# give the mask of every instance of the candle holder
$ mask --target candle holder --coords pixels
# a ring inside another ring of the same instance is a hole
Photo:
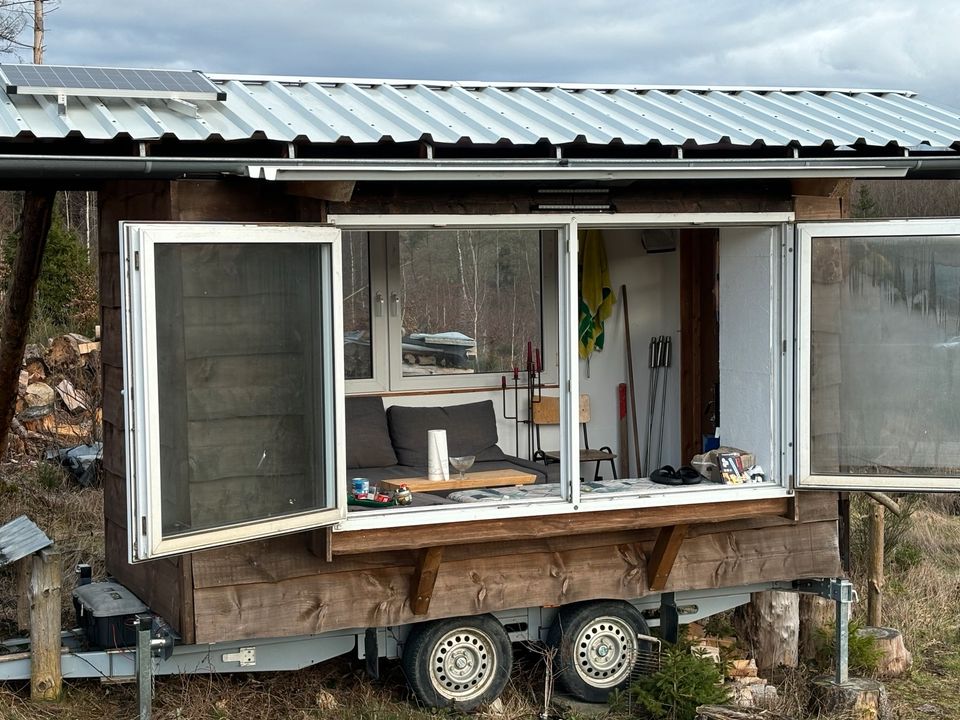
[[[508,381],[506,376],[502,376],[501,385],[503,416],[505,420],[513,420],[515,425],[515,446],[517,454],[520,454],[519,438],[521,425],[526,425],[528,458],[533,459],[534,445],[533,405],[540,402],[542,397],[542,357],[539,347],[535,352],[531,342],[527,343],[527,356],[522,380],[520,368],[513,367],[513,385],[512,390],[514,408],[512,414],[508,411]],[[526,417],[521,417],[519,406],[521,391],[526,395],[528,412]]]

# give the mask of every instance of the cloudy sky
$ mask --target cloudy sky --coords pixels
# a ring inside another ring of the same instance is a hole
[[[47,17],[46,63],[188,68],[214,72],[346,77],[602,82],[667,84],[813,86],[913,89],[925,99],[960,109],[960,2],[949,0],[635,0],[339,0],[60,0],[60,7]]]

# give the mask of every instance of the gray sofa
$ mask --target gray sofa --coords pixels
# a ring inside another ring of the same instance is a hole
[[[549,476],[551,471],[556,475],[557,469],[539,463],[507,455],[499,447],[495,412],[491,400],[467,404],[435,407],[393,406],[385,410],[381,396],[347,397],[345,405],[347,469],[347,480],[356,477],[368,478],[373,485],[385,479],[427,476],[427,430],[445,429],[449,455],[473,455],[477,458],[471,471],[503,469],[517,469],[536,474],[538,483],[558,480]],[[414,505],[445,504],[447,492],[414,493]]]

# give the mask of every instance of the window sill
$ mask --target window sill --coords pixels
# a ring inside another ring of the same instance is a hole
[[[378,550],[420,548],[434,546],[515,540],[703,522],[713,522],[763,516],[786,516],[790,511],[790,492],[778,484],[764,483],[743,487],[711,485],[703,490],[695,486],[679,491],[673,488],[642,494],[609,495],[584,499],[577,505],[561,500],[533,502],[518,501],[411,510],[400,514],[388,510],[359,513],[346,519],[334,528],[333,554],[352,554]],[[541,522],[530,522],[530,518],[539,518]]]

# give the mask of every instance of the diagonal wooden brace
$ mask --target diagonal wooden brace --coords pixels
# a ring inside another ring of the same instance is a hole
[[[425,548],[420,554],[411,583],[410,596],[410,604],[412,611],[415,615],[422,615],[427,613],[429,607],[443,555],[443,546]]]
[[[647,565],[647,576],[650,590],[658,591],[663,589],[666,585],[667,580],[676,560],[679,550],[687,532],[688,524],[661,527],[659,531],[653,550]]]

